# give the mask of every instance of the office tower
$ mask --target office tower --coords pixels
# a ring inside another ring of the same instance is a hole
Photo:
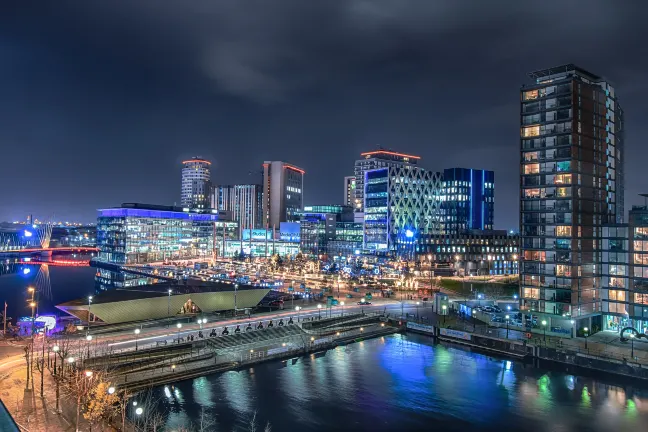
[[[365,226],[364,241],[365,248],[379,252],[396,251],[397,255],[413,257],[417,250],[416,242],[421,235],[438,232],[438,224],[435,220],[438,215],[442,180],[442,174],[403,164],[395,167],[388,167],[367,171],[364,180],[364,222]]]
[[[212,198],[212,207],[219,210],[231,212],[232,216],[232,220],[239,222],[241,227],[245,229],[254,228],[260,228],[262,224],[262,217],[263,213],[262,206],[262,185],[249,184],[247,185],[219,185],[214,187]]]
[[[189,160],[183,161],[181,192],[181,206],[187,208],[209,208],[210,204],[211,185],[210,180],[210,168],[211,162],[197,157]]]
[[[443,178],[443,192],[441,196],[440,215],[441,232],[445,234],[457,234],[465,230],[492,230],[494,221],[494,171],[459,168],[444,169]]]
[[[547,327],[571,328],[570,320],[574,319],[577,326],[600,323],[601,303],[601,245],[603,225],[623,221],[623,112],[618,103],[614,88],[602,78],[571,64],[529,73],[534,83],[521,87],[521,183],[520,228],[522,261],[520,283],[521,307],[543,317],[547,322]]]
[[[343,205],[348,206],[354,206],[356,183],[355,176],[345,176],[344,179],[344,198]]]
[[[97,221],[97,246],[99,250],[98,257],[100,261],[113,264],[138,264],[178,259],[211,258],[214,244],[214,224],[224,216],[216,210],[191,210],[180,207],[153,205],[134,203],[125,203],[118,207],[99,210]]]
[[[263,226],[268,227],[279,227],[281,222],[294,222],[298,220],[297,212],[301,210],[303,206],[303,179],[305,171],[293,165],[279,161],[267,161],[263,163]]]
[[[420,157],[395,152],[381,149],[360,154],[363,158],[355,161],[354,174],[356,179],[355,200],[354,207],[356,212],[364,212],[364,195],[365,175],[367,171],[385,167],[415,167]]]
[[[323,206],[306,206],[300,214],[300,249],[302,253],[316,256],[326,254],[331,258],[335,256],[345,256],[354,254],[362,248],[363,230],[363,223],[354,222],[353,206],[325,205]]]

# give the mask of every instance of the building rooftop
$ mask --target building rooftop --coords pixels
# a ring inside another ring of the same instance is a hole
[[[361,152],[361,156],[367,157],[384,155],[400,157],[407,158],[411,158],[417,160],[421,158],[418,156],[405,154],[396,152],[389,150],[375,150],[377,151],[373,151],[362,153]]]
[[[546,78],[554,75],[563,74],[567,73],[572,72],[579,74],[592,81],[599,81],[603,80],[603,78],[587,71],[573,64],[566,64],[564,65],[558,66],[531,72],[527,73],[529,77],[537,81],[542,78]]]
[[[122,203],[121,206],[104,209],[98,209],[99,217],[139,217],[160,218],[183,219],[206,220],[216,221],[227,217],[227,212],[221,211],[214,209],[196,209],[185,207],[146,204],[140,203]]]

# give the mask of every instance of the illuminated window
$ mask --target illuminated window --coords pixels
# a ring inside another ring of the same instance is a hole
[[[524,174],[538,174],[539,172],[539,164],[528,164],[524,166]]]
[[[524,100],[532,100],[537,99],[539,94],[538,90],[532,90],[530,91],[524,92]]]
[[[567,197],[569,196],[568,192],[568,188],[557,188],[557,189],[556,193],[557,197]]]
[[[534,161],[538,160],[538,153],[537,151],[535,152],[528,152],[524,154],[524,157],[525,161]]]
[[[609,295],[609,299],[612,300],[621,301],[625,301],[626,297],[625,295],[625,291],[615,290],[610,290],[608,291]]]
[[[539,198],[541,195],[541,189],[535,188],[533,189],[528,189],[524,190],[524,196],[527,198]]]
[[[556,268],[556,275],[559,276],[570,277],[571,275],[571,269],[569,266],[565,265],[557,265]]]
[[[532,137],[539,136],[540,134],[540,126],[529,126],[531,127],[527,127],[523,128],[523,137]]]
[[[572,227],[570,226],[557,226],[556,229],[556,236],[567,237],[572,235]]]
[[[554,184],[571,184],[572,177],[571,174],[560,174],[556,176],[554,180]]]

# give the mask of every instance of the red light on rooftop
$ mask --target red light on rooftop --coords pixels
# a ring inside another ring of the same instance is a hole
[[[390,151],[380,150],[376,150],[378,151],[373,151],[369,152],[361,153],[361,156],[369,156],[375,154],[386,154],[404,157],[416,159],[420,159],[422,157],[412,155],[404,154]]]
[[[191,159],[193,160],[188,160],[181,162],[184,164],[194,162],[200,162],[205,163],[209,165],[211,165],[211,162],[206,160],[200,159]]]
[[[299,168],[292,166],[293,165],[284,164],[284,168],[287,169],[291,169],[295,171],[302,173],[300,174],[305,174],[305,171]]]

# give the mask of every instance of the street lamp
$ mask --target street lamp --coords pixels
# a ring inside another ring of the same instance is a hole
[[[52,350],[55,354],[54,355],[54,375],[58,374],[57,373],[57,353],[58,353],[60,348],[59,347],[58,345],[54,345],[52,349]]]
[[[299,312],[301,308],[298,306],[296,306],[295,309],[298,313],[298,323],[300,320],[300,312]]]
[[[571,319],[573,320],[570,320],[571,326],[572,326],[571,333],[572,339],[574,336],[574,328],[575,320]]]
[[[172,289],[169,289],[168,292],[167,311],[167,328],[169,328],[170,318],[170,298],[172,293]]]
[[[91,320],[91,304],[93,297],[94,296],[88,296],[88,325],[87,334],[91,333],[90,332]]]
[[[134,330],[135,335],[136,339],[136,343],[135,348],[136,352],[138,349],[138,336],[140,333],[140,329],[138,328]]]
[[[321,319],[321,311],[322,305],[320,304],[317,305],[318,311],[318,319]]]
[[[345,302],[343,301],[340,303],[342,307],[342,311],[341,316],[343,316]]]
[[[587,346],[588,330],[589,330],[588,327],[584,327],[584,331],[585,343],[585,347],[587,350]]]
[[[143,414],[143,409],[140,407],[138,407],[135,411],[135,413],[139,416]]]
[[[545,344],[546,344],[546,328],[547,322],[546,320],[542,320],[541,325],[542,323],[543,329],[544,336],[543,336]]]
[[[447,307],[446,305],[442,305],[443,324],[445,325],[445,319]]]
[[[180,335],[180,329],[182,328],[182,324],[181,323],[177,323],[176,328],[177,326],[177,335],[178,345],[180,342],[180,338],[179,333]]]
[[[476,313],[477,313],[473,308],[472,310],[473,326],[473,333],[476,329]]]
[[[90,378],[91,376],[92,378],[93,372],[89,370],[85,371],[85,373],[86,377]]]
[[[509,325],[510,315],[507,314],[505,317],[507,326],[506,338],[508,339],[509,335]]]
[[[631,344],[631,357],[634,361],[634,340],[635,336],[634,333],[632,333],[628,336],[630,336]]]

